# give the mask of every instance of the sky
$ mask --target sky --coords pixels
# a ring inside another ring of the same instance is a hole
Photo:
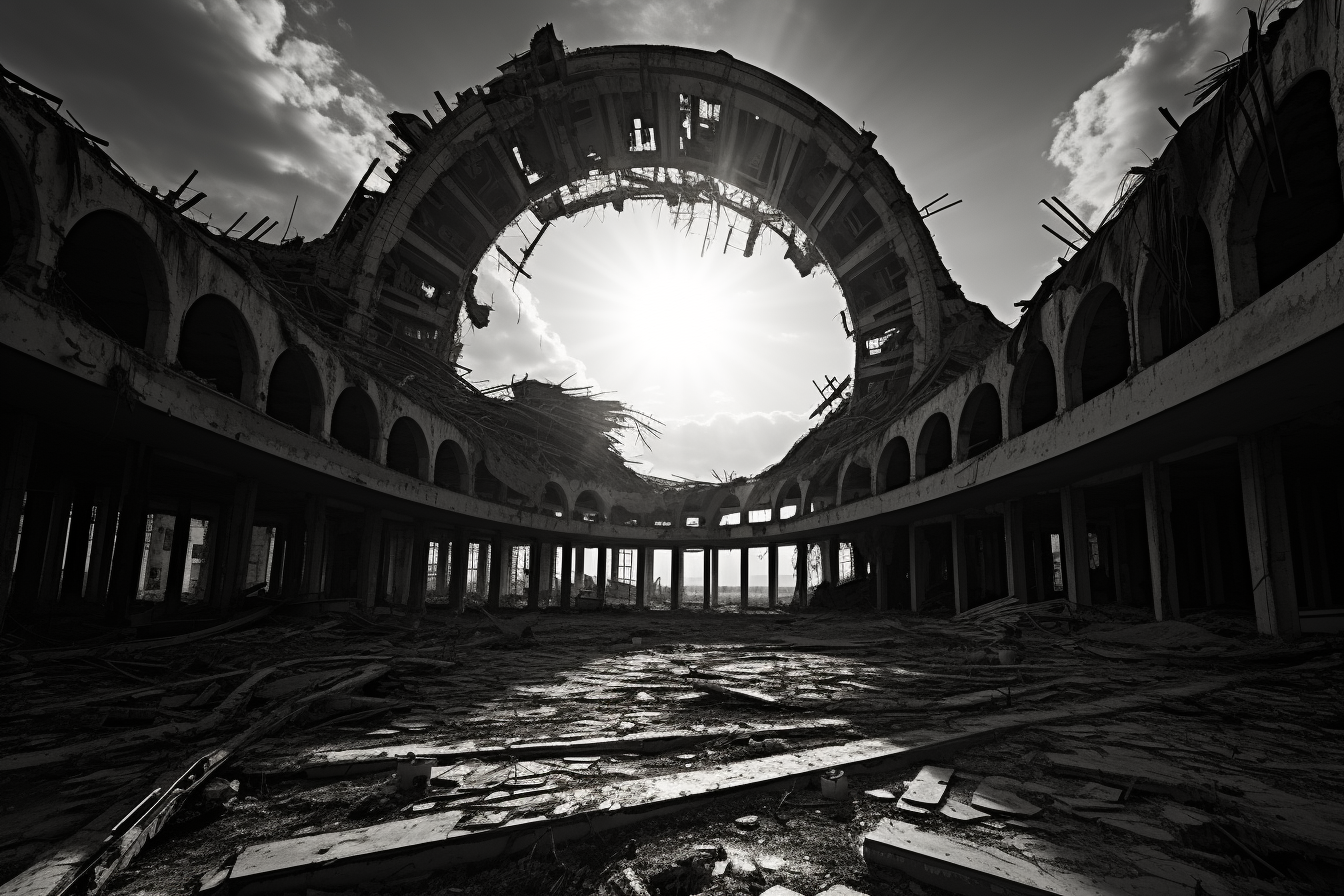
[[[47,0],[0,4],[0,64],[65,99],[65,106],[140,182],[169,189],[199,168],[193,186],[209,195],[196,208],[225,225],[242,212],[286,220],[297,196],[292,233],[315,237],[327,230],[372,157],[388,158],[386,112],[433,108],[433,90],[449,95],[486,81],[548,21],[570,49],[620,43],[663,43],[726,51],[788,80],[877,137],[876,144],[920,205],[946,192],[964,203],[928,221],[944,260],[967,294],[1009,323],[1063,249],[1040,225],[1055,222],[1036,201],[1055,194],[1094,222],[1109,208],[1122,173],[1160,152],[1171,131],[1156,110],[1166,105],[1179,120],[1191,111],[1188,92],[1207,68],[1243,47],[1247,17],[1234,0],[1131,0],[1127,2],[910,2],[890,0],[584,0],[491,3],[432,0]],[[630,445],[627,453],[643,472],[700,479],[758,472],[804,433],[817,398],[812,382],[851,371],[854,351],[840,324],[841,295],[825,271],[800,279],[776,242],[747,259],[718,242],[702,255],[703,235],[675,231],[664,214],[628,207],[564,221],[547,232],[518,288],[484,261],[478,294],[497,309],[488,329],[468,333],[464,361],[473,379],[498,383],[520,374],[590,386],[659,419],[664,435],[649,447]]]

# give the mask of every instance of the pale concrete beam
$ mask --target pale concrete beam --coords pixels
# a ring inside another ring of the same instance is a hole
[[[955,613],[962,613],[969,609],[968,576],[964,520],[960,515],[955,515],[951,523],[951,538],[954,605]]]
[[[572,543],[566,542],[561,545],[560,605],[562,609],[568,610],[572,606],[573,590],[573,562],[574,552]]]
[[[1144,465],[1142,476],[1150,580],[1155,620],[1162,621],[1169,615],[1176,619],[1179,615],[1170,530],[1170,499],[1169,476],[1167,469],[1154,461]]]
[[[1242,499],[1253,597],[1258,631],[1262,634],[1292,639],[1300,634],[1295,585],[1290,558],[1290,535],[1288,529],[1278,439],[1275,434],[1260,437],[1252,436],[1239,439],[1238,444]]]
[[[503,538],[500,533],[494,533],[491,537],[489,544],[489,578],[486,599],[486,605],[491,608],[499,608],[504,572],[509,561]]]
[[[768,580],[768,605],[770,609],[775,609],[778,603],[779,589],[779,553],[780,545],[771,543],[768,547],[768,568],[767,572]]]
[[[1023,506],[1020,500],[1005,501],[1003,515],[1005,545],[1006,579],[1009,592],[1023,602],[1028,602],[1027,568],[1023,513]]]

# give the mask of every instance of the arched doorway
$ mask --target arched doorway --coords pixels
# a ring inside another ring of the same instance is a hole
[[[850,462],[847,466],[841,483],[840,496],[840,503],[847,503],[871,496],[872,492],[872,484],[871,469],[856,459]]]
[[[1071,406],[1082,404],[1104,393],[1125,380],[1129,373],[1131,359],[1127,308],[1119,292],[1111,284],[1102,284],[1089,293],[1077,309],[1068,339],[1067,369],[1069,373],[1070,399]]]
[[[232,303],[222,297],[209,295],[196,300],[183,319],[177,354],[178,364],[207,382],[219,392],[240,400],[252,395],[255,380],[256,352],[250,330],[241,313]]]
[[[918,444],[916,459],[917,474],[921,477],[933,474],[949,467],[952,462],[952,443],[950,423],[943,413],[934,413],[922,428]]]
[[[1058,397],[1055,366],[1048,348],[1042,342],[1036,342],[1024,352],[1018,363],[1010,389],[1009,422],[1009,436],[1021,435],[1054,419],[1058,410]]]
[[[465,454],[460,446],[452,440],[444,440],[437,450],[434,465],[434,480],[436,485],[457,492],[465,492],[466,486],[464,482],[467,465]]]
[[[604,502],[596,492],[588,490],[582,492],[575,501],[573,516],[576,520],[587,522],[603,522],[605,518]]]
[[[334,442],[360,456],[371,459],[375,456],[376,440],[379,429],[376,409],[371,399],[362,389],[352,386],[345,389],[338,398],[333,409],[330,433]]]
[[[58,256],[55,289],[70,306],[94,326],[134,347],[161,353],[167,306],[166,280],[154,244],[134,220],[118,212],[99,210],[84,216],[68,233]]]
[[[879,467],[879,476],[878,489],[883,492],[892,490],[909,483],[911,479],[911,468],[909,447],[905,439],[899,436],[894,438],[884,447]]]
[[[1002,439],[1002,426],[1001,407],[997,390],[991,384],[985,383],[976,387],[971,393],[963,407],[958,432],[957,457],[964,459],[974,457],[998,444]]]
[[[390,468],[407,475],[422,479],[427,478],[428,468],[428,445],[422,429],[415,421],[408,417],[401,417],[393,423],[388,439],[386,465]]]
[[[273,366],[268,383],[266,397],[266,411],[267,415],[309,434],[315,434],[320,431],[323,409],[323,389],[319,373],[307,354],[297,349],[290,349],[282,353]]]

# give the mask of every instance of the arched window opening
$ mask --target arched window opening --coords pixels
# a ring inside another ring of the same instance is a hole
[[[178,362],[182,367],[204,380],[219,392],[240,400],[251,392],[255,352],[250,331],[241,313],[230,301],[218,296],[205,296],[194,303],[183,319],[177,355]]]
[[[744,517],[739,499],[734,494],[729,494],[719,505],[715,513],[715,524],[719,526],[729,526],[740,525],[746,522]]]
[[[1106,283],[1089,295],[1076,312],[1069,339],[1071,366],[1072,405],[1084,403],[1109,390],[1126,379],[1130,366],[1130,347],[1127,309],[1118,291]]]
[[[152,323],[161,327],[167,305],[167,289],[159,260],[153,242],[132,219],[117,212],[102,210],[87,214],[71,229],[62,246],[57,261],[57,278],[54,289],[73,311],[84,317],[95,327],[137,348],[150,348]]]
[[[603,522],[605,518],[604,503],[596,492],[589,490],[581,493],[575,501],[573,518],[580,521],[589,522]]]
[[[879,491],[889,491],[909,483],[911,478],[910,454],[908,444],[904,438],[896,437],[885,446],[879,468]]]
[[[434,465],[434,483],[439,486],[455,492],[465,493],[464,479],[467,468],[465,454],[459,445],[451,440],[444,440],[437,450]]]
[[[847,467],[842,481],[840,499],[841,503],[847,503],[871,496],[872,492],[871,469],[854,460]]]
[[[776,503],[777,509],[777,519],[781,521],[793,518],[802,515],[802,498],[800,484],[795,481],[782,490]]]
[[[370,397],[357,387],[352,386],[345,389],[338,398],[333,409],[330,433],[333,440],[341,446],[363,457],[373,459],[376,435],[378,431],[376,410]]]
[[[1161,356],[1165,357],[1185,346],[1217,324],[1220,316],[1217,283],[1212,242],[1203,220],[1195,216],[1186,216],[1181,219],[1185,263],[1184,278],[1178,289],[1161,276],[1161,306],[1158,312],[1161,337]]]
[[[922,477],[933,474],[949,467],[952,461],[952,442],[950,425],[946,416],[941,413],[935,413],[925,424],[921,432],[917,453],[917,474]]]
[[[617,525],[634,526],[640,525],[639,516],[620,505],[617,505],[612,508],[609,521]]]
[[[505,486],[487,467],[483,459],[477,463],[474,471],[473,482],[475,497],[488,501],[503,502],[506,496]]]
[[[320,430],[322,414],[322,385],[316,367],[306,354],[296,349],[289,349],[282,354],[273,365],[267,388],[266,414],[271,417],[309,434],[315,434]]]
[[[389,468],[413,477],[424,479],[427,473],[428,455],[427,441],[419,425],[409,417],[400,417],[393,425],[389,434],[388,441],[386,464]]]
[[[564,518],[567,512],[567,501],[561,488],[555,482],[551,482],[546,485],[542,498],[540,510],[547,515]]]
[[[998,394],[992,385],[985,383],[975,388],[966,401],[962,413],[959,427],[957,453],[963,459],[974,457],[996,445],[1002,440],[1002,428],[1001,407]]]
[[[1282,152],[1282,169],[1275,158],[1267,166],[1257,157],[1262,178],[1267,182],[1255,229],[1255,249],[1260,295],[1270,291],[1336,244],[1344,233],[1344,197],[1338,160],[1338,135],[1330,98],[1331,85],[1329,76],[1321,70],[1306,75],[1289,92],[1275,113],[1275,129]],[[1289,189],[1282,187],[1282,171],[1286,169]]]
[[[1053,420],[1058,410],[1058,397],[1055,367],[1049,351],[1044,344],[1037,342],[1023,354],[1018,363],[1010,394],[1010,435],[1020,435]]]
[[[815,513],[834,506],[836,500],[839,470],[837,466],[831,466],[815,478],[809,485],[806,513]]]

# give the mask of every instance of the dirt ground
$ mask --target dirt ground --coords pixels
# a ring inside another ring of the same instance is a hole
[[[810,896],[838,883],[870,895],[943,892],[863,858],[864,836],[890,818],[983,850],[1074,873],[1126,893],[1323,893],[1344,891],[1344,724],[1340,640],[1317,639],[1289,646],[1253,636],[1245,621],[1208,616],[1161,625],[1091,609],[1074,621],[1009,615],[961,621],[859,613],[602,611],[451,615],[436,607],[423,617],[335,615],[300,619],[273,614],[252,626],[176,645],[65,656],[28,648],[11,651],[1,668],[0,881],[20,873],[116,803],[137,803],[161,776],[255,725],[285,701],[317,694],[301,713],[233,755],[104,890],[113,896],[196,893],[249,846],[452,811],[463,813],[459,828],[485,830],[526,819],[615,809],[584,803],[607,786],[688,772],[727,773],[747,762],[876,738],[930,744],[994,724],[1000,733],[936,757],[954,772],[945,800],[967,807],[993,784],[1028,802],[1024,815],[996,811],[971,822],[895,802],[925,762],[882,775],[848,774],[845,799],[824,799],[818,781],[728,796],[593,836],[408,881],[353,881],[347,890],[362,892],[497,894],[675,893],[758,894],[777,884]],[[362,750],[394,756],[416,749],[460,756],[403,789],[392,769],[341,771],[335,752]],[[564,746],[562,742],[657,736],[674,730],[692,741],[660,752]],[[1006,634],[1021,645],[1020,663],[1000,666],[997,646]],[[1085,766],[1129,775],[1109,796],[1104,778]],[[561,744],[520,757],[505,749],[539,741]],[[1174,696],[1182,687],[1202,686],[1198,696]]]

